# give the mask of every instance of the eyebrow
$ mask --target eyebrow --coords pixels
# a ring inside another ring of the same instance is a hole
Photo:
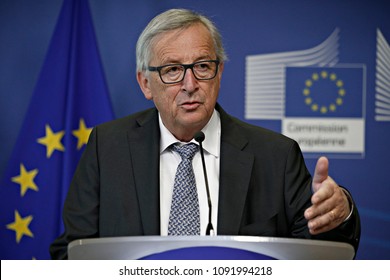
[[[196,61],[209,60],[213,60],[212,56],[208,54],[206,55],[204,55],[200,56],[191,62],[189,64],[198,62]],[[177,64],[185,64],[175,59],[169,59],[160,63],[162,64],[160,65]]]

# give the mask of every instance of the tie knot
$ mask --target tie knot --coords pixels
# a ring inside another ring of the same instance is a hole
[[[172,146],[172,149],[177,152],[181,157],[183,161],[185,159],[192,160],[195,154],[198,150],[198,145],[197,145],[193,143],[191,143],[184,145],[180,146],[176,144]]]

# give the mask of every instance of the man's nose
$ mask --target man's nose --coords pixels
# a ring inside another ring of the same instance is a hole
[[[192,70],[193,69],[187,68],[184,74],[185,75],[183,80],[182,87],[185,90],[191,92],[195,90],[198,86],[198,81],[194,75],[194,74]]]

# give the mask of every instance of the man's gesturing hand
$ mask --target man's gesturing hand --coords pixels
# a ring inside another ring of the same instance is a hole
[[[340,225],[346,218],[349,215],[350,211],[349,203],[345,193],[336,183],[332,178],[328,176],[329,165],[328,158],[322,157],[318,159],[315,169],[312,185],[313,194],[311,200],[312,206],[305,210],[305,217],[308,221],[308,226],[311,234],[319,234],[333,229]]]

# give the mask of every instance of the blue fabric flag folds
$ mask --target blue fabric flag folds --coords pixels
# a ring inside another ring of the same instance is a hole
[[[98,50],[91,16],[87,0],[64,0],[57,24],[23,124],[14,149],[2,178],[0,188],[0,259],[49,259],[49,245],[63,230],[61,215],[63,202],[75,169],[93,126],[114,118]]]

